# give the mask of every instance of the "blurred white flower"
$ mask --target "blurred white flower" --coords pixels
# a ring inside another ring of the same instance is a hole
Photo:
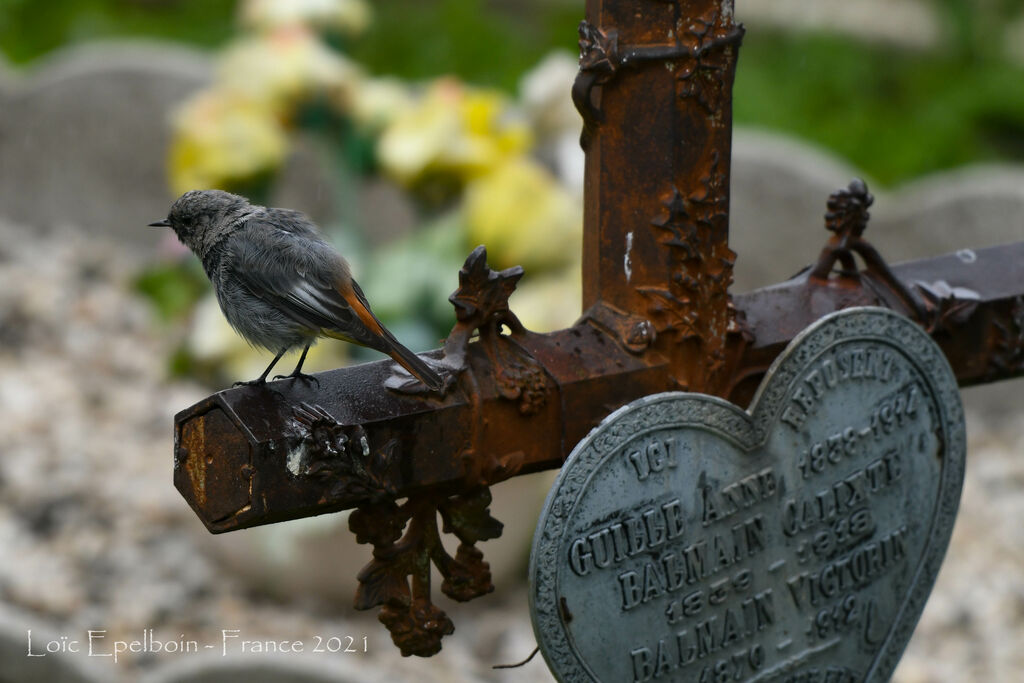
[[[287,135],[274,113],[261,103],[226,91],[212,89],[203,91],[189,100],[176,112],[172,121],[173,135],[168,159],[170,183],[176,195],[195,188],[223,187],[233,182],[252,178],[277,167],[283,162],[288,150]]]
[[[334,101],[351,99],[351,91],[362,77],[360,68],[345,56],[331,49],[312,32],[300,26],[286,26],[260,36],[247,38],[234,44],[221,56],[218,68],[218,87],[239,93],[246,97],[264,102],[281,115],[289,114],[298,102],[321,94]]]
[[[571,99],[571,88],[578,70],[577,59],[566,52],[558,51],[550,54],[520,80],[520,100],[523,108],[537,137],[536,155],[554,170],[564,185],[581,200],[583,188],[585,156],[579,144],[579,139],[582,128],[582,120]]]
[[[328,31],[335,31],[348,35],[358,35],[366,29],[372,18],[372,12],[369,4],[364,0],[244,0],[240,7],[240,20],[244,26],[260,30],[271,30],[284,25],[301,24]]]
[[[582,126],[582,119],[571,100],[571,89],[578,71],[578,60],[569,53],[562,51],[557,51],[550,54],[521,78],[519,88],[521,105],[540,137],[559,136],[567,132],[573,133],[578,136]]]

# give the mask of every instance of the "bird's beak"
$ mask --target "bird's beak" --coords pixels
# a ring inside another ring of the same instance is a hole
[[[170,227],[170,222],[167,218],[148,224],[149,227]]]

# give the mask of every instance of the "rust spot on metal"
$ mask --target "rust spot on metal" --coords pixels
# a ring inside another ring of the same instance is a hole
[[[255,471],[249,457],[248,445],[237,426],[220,410],[214,409],[179,424],[180,434],[178,438],[179,462],[175,472],[175,485],[204,522],[213,530],[224,521],[251,510],[252,481]]]
[[[181,461],[184,465],[184,470],[189,481],[189,490],[193,497],[195,505],[201,508],[205,508],[206,502],[206,488],[205,484],[206,464],[202,461],[206,459],[205,437],[206,415],[184,425],[181,443]]]

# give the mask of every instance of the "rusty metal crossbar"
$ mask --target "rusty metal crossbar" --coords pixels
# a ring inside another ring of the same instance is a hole
[[[569,329],[541,335],[525,330],[507,304],[523,270],[492,271],[481,247],[469,255],[452,298],[457,321],[443,348],[431,354],[452,378],[446,394],[427,393],[382,361],[319,374],[319,387],[293,381],[221,391],[177,415],[174,484],[209,529],[217,533],[356,507],[349,524],[360,542],[373,545],[373,559],[361,573],[356,607],[378,607],[402,654],[433,655],[453,625],[431,599],[430,564],[445,576],[440,590],[454,599],[467,600],[493,590],[488,566],[476,544],[501,534],[501,523],[489,516],[489,486],[516,475],[560,467],[574,445],[611,411],[643,395],[681,389],[718,395],[745,406],[773,360],[796,334],[825,314],[852,306],[879,305],[899,311],[922,325],[942,347],[963,386],[1024,375],[1024,243],[889,266],[864,237],[871,197],[859,180],[829,197],[826,226],[832,233],[816,263],[794,279],[734,298],[728,294],[735,254],[727,246],[732,82],[742,28],[734,23],[730,0],[590,0],[580,29],[581,67],[572,95],[585,120],[582,144],[587,152],[584,245],[584,315]],[[461,543],[453,558],[438,541],[441,533],[453,533]]]
[[[475,394],[458,391],[442,399],[401,396],[383,387],[393,369],[388,360],[318,374],[319,389],[303,383],[279,382],[269,391],[242,387],[216,394],[177,415],[176,485],[211,532],[223,532],[355,507],[371,495],[407,496],[423,488],[458,488],[470,477],[492,480],[559,467],[576,442],[611,411],[638,397],[674,388],[664,355],[638,354],[599,321],[585,317],[574,327],[549,334],[515,333],[508,338],[542,366],[544,375],[543,404],[524,411],[525,399],[505,396],[482,343],[470,345],[469,371],[477,382]],[[945,298],[926,324],[950,361],[962,386],[1024,375],[1024,278],[1018,265],[1024,261],[1024,242],[896,265],[892,271],[901,282],[971,293],[968,299]],[[745,317],[753,341],[746,345],[730,400],[745,406],[769,365],[791,339],[813,321],[830,312],[857,305],[888,305],[887,292],[880,294],[870,285],[852,287],[837,280],[820,285],[802,277],[736,297],[735,306]]]

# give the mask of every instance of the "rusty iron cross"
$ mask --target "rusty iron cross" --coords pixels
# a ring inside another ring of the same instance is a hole
[[[431,600],[431,564],[445,577],[440,590],[455,600],[470,600],[493,590],[488,564],[476,544],[499,536],[503,525],[489,515],[490,486],[516,475],[560,467],[574,445],[611,411],[639,397],[669,390],[700,391],[746,406],[774,358],[797,333],[826,313],[857,305],[889,306],[921,324],[943,348],[962,386],[1024,375],[1024,243],[977,251],[973,263],[949,256],[889,266],[864,237],[872,197],[859,180],[828,198],[826,226],[832,233],[816,264],[786,282],[732,298],[729,293],[735,256],[728,244],[732,85],[743,29],[734,22],[731,0],[586,0],[586,20],[580,24],[580,70],[571,94],[584,119],[582,142],[586,152],[583,315],[571,328],[540,335],[523,328],[507,304],[523,269],[490,270],[483,247],[472,252],[459,274],[459,288],[451,297],[458,319],[443,348],[430,354],[451,378],[445,393],[427,393],[383,361],[322,373],[317,387],[295,381],[221,391],[176,415],[174,483],[211,532],[217,533],[353,508],[349,523],[359,542],[373,545],[372,561],[360,572],[356,608],[380,607],[380,617],[404,655],[434,655],[454,624]],[[454,558],[441,545],[441,534],[454,534],[460,543]]]

